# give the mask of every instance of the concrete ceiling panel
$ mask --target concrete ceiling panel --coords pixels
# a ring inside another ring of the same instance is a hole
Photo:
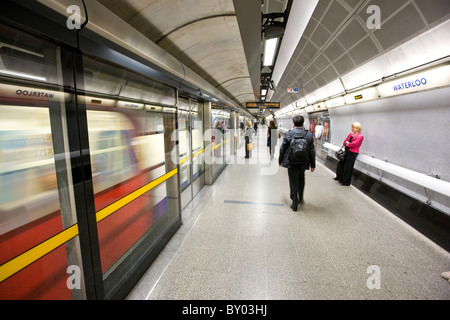
[[[253,92],[247,63],[233,2],[232,0],[125,0],[121,1],[111,0],[98,0],[104,5],[170,54],[234,100],[240,103],[255,100],[255,95],[251,98],[241,96],[244,94]],[[239,79],[239,87],[231,85],[233,79]]]
[[[285,94],[287,87],[299,82],[305,86],[298,98],[327,84],[334,78],[341,77],[353,69],[418,35],[449,16],[450,2],[446,0],[320,0],[297,47],[285,72],[277,85],[278,89],[273,95],[271,100],[281,102],[282,108],[293,101],[292,95]],[[254,101],[258,85],[254,78],[255,70],[260,73],[259,62],[250,64],[252,71],[248,66],[249,51],[246,55],[241,35],[243,30],[239,30],[239,25],[233,0],[97,0],[121,18],[232,99],[243,104],[248,101]],[[366,27],[366,21],[369,17],[366,10],[369,5],[378,5],[381,10],[382,29],[378,30],[371,30]],[[283,11],[286,7],[287,0],[265,0],[261,9],[263,13]],[[259,4],[251,10],[259,10]]]

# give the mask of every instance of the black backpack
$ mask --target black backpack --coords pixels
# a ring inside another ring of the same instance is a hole
[[[307,140],[306,138],[307,134],[306,132],[301,135],[293,136],[290,142],[289,149],[289,161],[291,165],[300,166],[309,166],[309,149]]]

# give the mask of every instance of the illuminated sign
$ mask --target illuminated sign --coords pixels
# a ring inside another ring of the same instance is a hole
[[[32,90],[30,91],[25,89],[23,90],[18,89],[15,93],[19,96],[25,96],[41,98],[49,99],[53,99],[55,95],[53,94],[55,93],[51,93],[40,91],[36,91]]]
[[[378,99],[378,93],[376,89],[377,88],[372,87],[370,88],[364,89],[360,91],[349,94],[344,96],[345,102],[347,104],[351,104],[363,102]]]
[[[444,66],[417,73],[381,84],[377,88],[381,97],[387,97],[406,93],[415,92],[441,87],[448,86],[450,83],[450,65],[444,65]]]
[[[287,91],[289,93],[299,93],[299,88],[288,88]]]
[[[345,101],[343,97],[337,97],[337,98],[329,100],[328,99],[325,103],[327,107],[327,108],[331,108],[340,106],[345,105]]]
[[[116,105],[116,101],[111,99],[107,99],[90,96],[88,96],[78,95],[78,99],[79,103],[83,103],[89,106],[95,105],[105,107],[115,107]]]
[[[43,101],[52,101],[50,100],[59,101],[57,100],[63,101],[62,100],[69,95],[60,91],[46,90],[30,87],[17,86],[13,85],[3,84],[0,88],[0,96],[8,98],[17,98],[30,100]]]
[[[117,107],[129,109],[141,110],[144,109],[144,104],[131,102],[123,101],[118,101],[117,103]]]
[[[280,103],[278,102],[251,102],[247,103],[246,104],[246,108],[249,109],[280,109]]]
[[[417,79],[414,81],[410,81],[393,85],[393,90],[396,91],[419,87],[422,85],[427,85],[428,81],[426,78],[421,78],[423,79]]]

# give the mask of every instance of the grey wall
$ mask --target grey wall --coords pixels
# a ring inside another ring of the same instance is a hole
[[[341,145],[351,130],[351,124],[357,121],[362,122],[365,139],[361,148],[361,154],[371,156],[405,168],[429,175],[434,174],[439,174],[442,180],[450,181],[450,156],[448,123],[450,119],[450,87],[372,101],[363,103],[345,106],[329,110],[331,118],[331,142],[336,145]],[[425,192],[423,188],[384,174],[384,178],[403,191],[416,197],[425,198]],[[429,192],[428,194],[432,199],[434,205],[445,212],[450,213],[450,198]],[[358,163],[354,167],[364,172],[369,170],[365,167]],[[373,171],[374,175],[378,175],[378,171]]]

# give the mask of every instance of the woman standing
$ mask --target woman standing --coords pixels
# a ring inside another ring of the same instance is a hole
[[[253,141],[253,134],[255,131],[252,126],[252,125],[251,121],[247,121],[247,127],[245,133],[245,148],[246,154],[245,158],[249,159],[252,155],[252,151],[250,149],[249,151],[249,146]]]
[[[273,160],[275,151],[275,147],[277,144],[278,140],[280,136],[279,132],[274,120],[271,120],[269,126],[267,130],[267,145],[269,149],[269,152],[271,160]]]
[[[350,186],[351,182],[354,165],[359,152],[360,147],[365,137],[361,133],[362,129],[362,125],[358,122],[352,124],[352,131],[344,142],[344,144],[346,151],[346,155],[344,160],[339,162],[337,166],[336,175],[335,180],[340,182],[344,186]]]

